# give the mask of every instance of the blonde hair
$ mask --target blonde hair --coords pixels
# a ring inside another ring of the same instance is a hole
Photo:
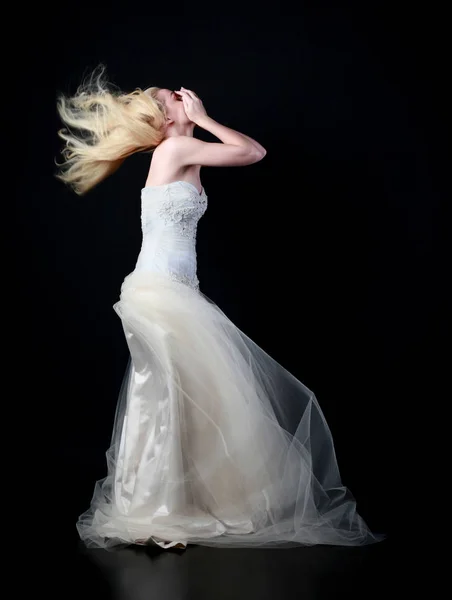
[[[156,95],[160,88],[152,87],[144,91],[138,88],[130,93],[124,93],[119,90],[113,90],[104,76],[105,67],[101,65],[81,84],[74,96],[68,97],[61,94],[58,98],[57,107],[61,119],[66,127],[57,133],[66,142],[62,152],[65,161],[57,166],[61,167],[56,177],[73,188],[78,195],[83,195],[119,168],[126,158],[136,152],[153,151],[163,139],[166,116],[164,104],[157,99]]]

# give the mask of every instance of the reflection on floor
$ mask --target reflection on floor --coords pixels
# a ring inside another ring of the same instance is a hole
[[[154,598],[163,600],[204,599],[227,600],[258,600],[292,598],[324,600],[342,598],[366,600],[387,593],[389,577],[389,544],[387,540],[378,544],[361,548],[315,547],[271,550],[243,549],[220,549],[189,545],[186,550],[165,550],[136,546],[110,551],[95,549],[87,549],[78,541],[75,547],[76,555],[74,581],[76,588],[84,598],[127,600],[149,600]]]

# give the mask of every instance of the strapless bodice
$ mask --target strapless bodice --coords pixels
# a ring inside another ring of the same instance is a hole
[[[196,274],[196,237],[198,221],[207,209],[207,196],[203,187],[200,193],[192,183],[181,180],[158,186],[148,186],[142,189],[141,204],[142,245],[135,269],[162,272],[181,282],[196,288],[199,284]]]

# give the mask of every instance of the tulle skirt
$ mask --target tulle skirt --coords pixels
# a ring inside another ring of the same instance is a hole
[[[341,481],[330,431],[314,394],[237,328],[218,306],[200,291],[157,273],[134,271],[122,283],[120,299],[113,307],[121,319],[130,352],[130,359],[120,392],[111,445],[107,453],[107,477],[97,483],[90,508],[80,517],[77,526],[80,536],[88,546],[109,547],[121,544],[151,543],[166,548],[176,545],[198,544],[227,547],[284,547],[315,544],[360,545],[378,541],[357,512],[353,497]]]

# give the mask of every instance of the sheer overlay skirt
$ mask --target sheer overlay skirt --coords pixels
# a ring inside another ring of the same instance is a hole
[[[134,271],[122,283],[120,299],[113,307],[121,319],[130,352],[130,358],[120,392],[111,445],[107,453],[107,477],[96,484],[90,508],[78,519],[77,528],[85,544],[103,547],[149,541],[166,548],[178,543],[236,547],[310,545],[314,544],[359,545],[378,541],[357,512],[353,497],[341,481],[330,431],[314,394],[237,328],[218,306],[199,291],[158,273]]]

